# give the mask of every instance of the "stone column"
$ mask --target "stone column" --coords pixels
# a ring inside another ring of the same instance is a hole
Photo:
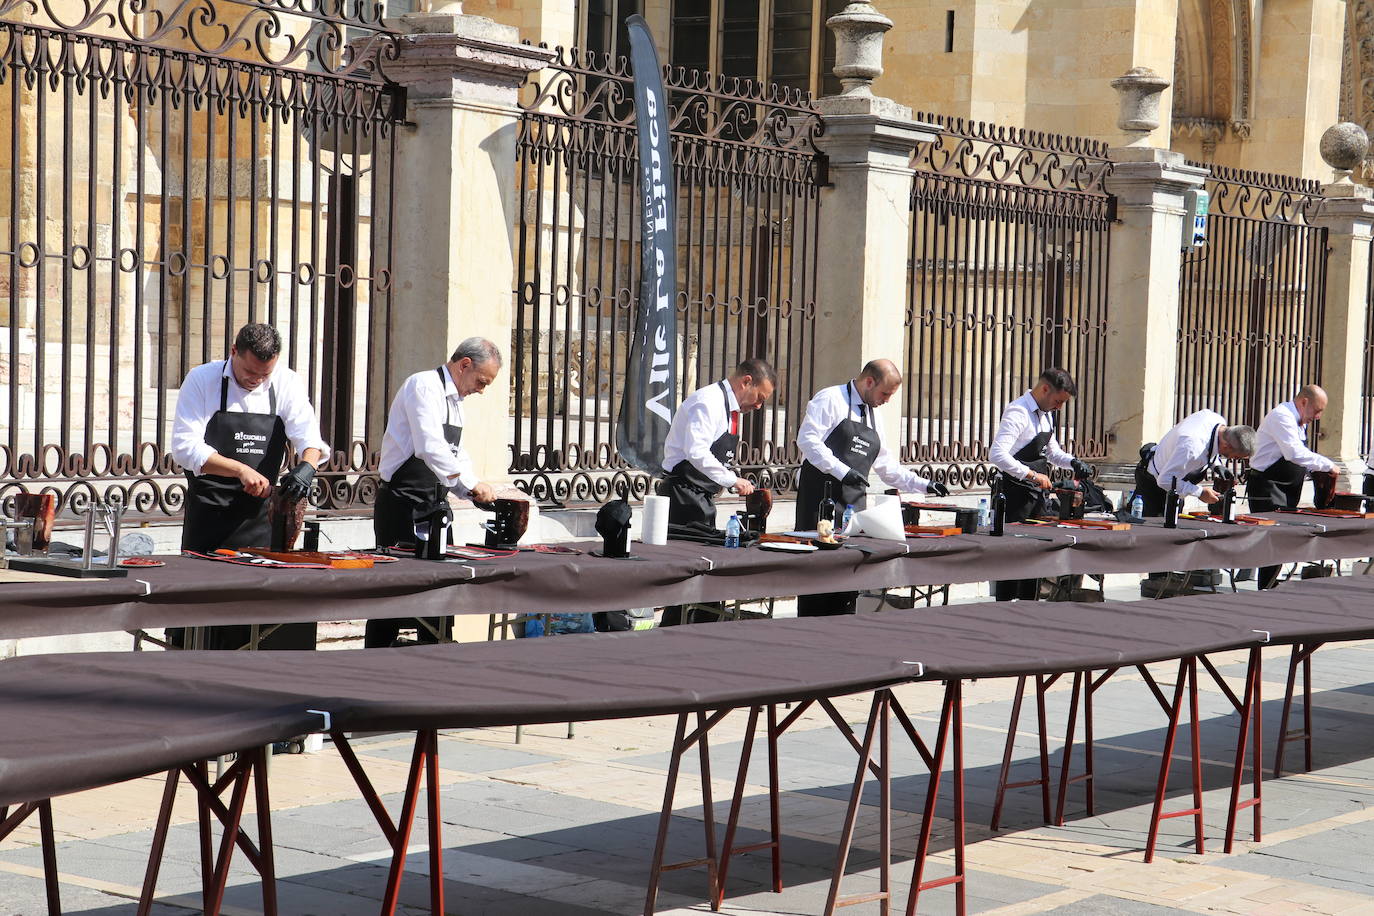
[[[1374,191],[1350,181],[1350,170],[1362,161],[1370,143],[1361,126],[1348,122],[1329,128],[1320,141],[1320,154],[1336,171],[1336,181],[1323,186],[1323,200],[1310,225],[1327,229],[1327,270],[1322,337],[1322,382],[1330,401],[1320,421],[1320,435],[1316,450],[1342,465],[1340,489],[1360,491],[1364,466],[1362,451],[1362,414],[1365,338],[1368,307],[1370,250],[1374,227]],[[1294,389],[1312,379],[1294,379]]]
[[[843,81],[844,93],[817,101],[826,127],[816,144],[829,158],[829,186],[822,191],[819,234],[816,388],[853,378],[865,362],[874,358],[890,358],[906,373],[903,328],[907,303],[907,266],[911,218],[910,201],[913,173],[910,162],[917,144],[937,139],[939,127],[914,121],[909,108],[872,94],[871,81],[881,73],[882,35],[892,24],[866,2],[853,2],[827,22],[837,38],[836,74]],[[885,428],[894,432],[901,429],[900,398],[895,398],[883,408]]]
[[[552,59],[552,51],[518,44],[518,29],[454,11],[451,6],[436,12],[402,17],[411,34],[401,38],[399,59],[383,64],[387,75],[407,89],[407,126],[398,126],[395,175],[394,278],[390,390],[395,390],[408,374],[443,363],[460,340],[479,334],[496,342],[505,356],[505,367],[491,386],[467,408],[464,443],[484,481],[505,480],[509,464],[511,348],[513,320],[514,228],[517,211],[516,169],[517,96],[529,73],[545,66]]]
[[[1158,106],[1150,101],[1169,84],[1154,74],[1136,69],[1112,83],[1132,105],[1123,104],[1118,126],[1126,133],[1127,145],[1109,150],[1115,167],[1105,186],[1117,199],[1117,224],[1112,227],[1108,281],[1109,327],[1106,349],[1105,419],[1108,437],[1108,463],[1134,466],[1142,443],[1159,439],[1174,423],[1177,358],[1177,333],[1184,193],[1203,185],[1207,170],[1186,165],[1181,154],[1145,145],[1141,140],[1158,126]]]

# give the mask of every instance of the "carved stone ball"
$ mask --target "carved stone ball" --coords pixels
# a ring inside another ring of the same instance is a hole
[[[1324,161],[1334,169],[1348,171],[1356,169],[1364,159],[1369,147],[1369,138],[1365,130],[1358,124],[1351,122],[1340,122],[1327,129],[1320,139],[1319,151]]]

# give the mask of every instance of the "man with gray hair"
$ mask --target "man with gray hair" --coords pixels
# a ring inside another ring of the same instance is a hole
[[[445,506],[448,492],[480,502],[490,502],[496,497],[492,486],[479,480],[469,455],[461,444],[464,422],[464,399],[482,393],[502,368],[502,356],[496,345],[487,339],[472,336],[458,345],[445,365],[415,373],[402,384],[390,407],[380,455],[379,472],[381,482],[374,514],[374,531],[379,548],[415,541],[415,520]],[[390,645],[407,619],[369,620],[364,643],[368,647]],[[432,642],[437,638],[426,626],[416,626],[420,642]]]
[[[1230,426],[1220,414],[1204,408],[1178,422],[1158,443],[1148,444],[1141,449],[1141,458],[1135,473],[1136,484],[1135,495],[1141,497],[1146,517],[1163,515],[1167,492],[1172,486],[1180,496],[1193,496],[1210,505],[1220,500],[1221,496],[1216,487],[1201,485],[1207,479],[1230,480],[1229,473],[1220,462],[1224,460],[1250,457],[1255,448],[1255,431],[1249,426],[1238,425]]]
[[[1306,446],[1307,425],[1320,418],[1328,402],[1327,393],[1317,385],[1309,384],[1302,387],[1293,399],[1276,406],[1265,416],[1256,433],[1255,448],[1247,480],[1250,510],[1256,512],[1267,512],[1297,506],[1307,476],[1325,475],[1333,491],[1337,465]],[[1280,567],[1272,566],[1260,569],[1259,588],[1269,588],[1275,585]]]

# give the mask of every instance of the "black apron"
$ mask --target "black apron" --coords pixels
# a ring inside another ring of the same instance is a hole
[[[374,532],[379,547],[389,547],[402,542],[409,543],[415,541],[414,522],[417,512],[423,513],[445,501],[448,488],[420,457],[412,454],[393,474],[390,480],[381,482],[374,514]],[[455,454],[461,442],[463,427],[444,422],[443,427],[444,437]],[[437,367],[443,391],[447,389],[447,382],[444,367]],[[452,542],[452,527],[448,538]],[[445,411],[448,407],[445,395]]]
[[[1028,518],[1045,515],[1048,510],[1045,490],[1028,480],[1012,478],[1004,473],[1002,477],[1002,489],[1006,503],[1005,522],[1021,522]],[[1025,465],[1031,470],[1049,476],[1050,465],[1046,456],[1048,445],[1053,435],[1053,429],[1041,431],[1012,455],[1015,460]],[[1040,414],[1037,410],[1036,423]]]
[[[181,545],[183,549],[209,553],[220,548],[271,547],[271,533],[268,518],[268,499],[248,496],[238,478],[215,475],[193,475],[187,473],[188,491]],[[281,469],[285,458],[287,438],[283,422],[276,412],[277,407],[275,389],[269,386],[270,414],[227,411],[228,375],[222,379],[220,408],[206,425],[205,440],[220,456],[242,462],[272,480]]]
[[[1157,446],[1142,453],[1135,472],[1135,495],[1141,497],[1144,517],[1159,517],[1164,515],[1167,491],[1160,486],[1151,467],[1157,450]],[[1207,477],[1212,468],[1216,448],[1218,424],[1213,429],[1209,438],[1209,450],[1204,463],[1200,468],[1185,475],[1184,480],[1193,484],[1198,484]]]
[[[1301,492],[1308,473],[1307,469],[1281,457],[1269,467],[1263,470],[1250,467],[1247,477],[1247,494],[1249,498],[1249,507],[1252,512],[1269,512],[1281,508],[1296,508],[1301,497]]]
[[[658,493],[669,498],[669,524],[686,524],[703,523],[715,528],[716,516],[714,497],[722,487],[685,459],[676,464],[658,485]],[[729,393],[723,380],[719,384],[726,407],[727,419],[726,431],[711,444],[710,453],[727,468],[733,462],[739,438],[737,429],[732,431],[730,422]]]
[[[846,397],[851,411],[859,414],[862,424],[848,416],[836,425],[824,441],[825,446],[842,462],[861,475],[867,476],[881,449],[880,438],[872,424],[870,410],[859,397],[852,382],[846,385]],[[832,484],[832,493],[839,507],[850,505],[858,507],[866,492],[864,488],[846,486],[808,461],[804,461],[799,472],[796,500],[796,529],[801,530],[814,530],[818,519],[818,512],[827,481]]]

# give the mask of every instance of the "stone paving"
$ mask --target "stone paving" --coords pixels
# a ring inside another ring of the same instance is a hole
[[[1096,700],[1097,815],[1086,817],[1081,784],[1071,792],[1065,828],[1045,827],[1034,788],[1010,792],[1001,832],[987,829],[1014,682],[988,679],[966,685],[968,912],[1001,916],[1025,914],[1374,913],[1370,863],[1374,849],[1374,697],[1374,643],[1347,643],[1321,649],[1314,659],[1315,770],[1264,782],[1264,842],[1241,841],[1234,855],[1221,854],[1229,769],[1239,717],[1204,673],[1201,702],[1207,854],[1194,854],[1190,818],[1166,821],[1154,865],[1140,861],[1165,724],[1163,714],[1136,672],[1121,672],[1103,687]],[[662,718],[578,724],[572,739],[563,725],[526,728],[518,745],[513,728],[445,732],[440,749],[446,893],[450,913],[579,916],[640,913],[674,723]],[[276,756],[270,768],[281,912],[338,916],[376,913],[386,877],[387,847],[333,748],[317,754]],[[731,864],[725,914],[810,914],[822,911],[856,756],[821,712],[812,710],[781,741],[784,893],[770,893],[767,853],[748,853]],[[163,780],[147,778],[54,801],[65,913],[133,916]],[[199,911],[193,798],[182,789],[153,912],[168,915]],[[894,734],[894,875],[898,907],[906,902],[924,783],[914,751]],[[0,915],[45,913],[36,829],[27,825],[0,846]],[[403,734],[359,738],[355,748],[392,811],[398,809],[411,743]],[[670,840],[669,858],[696,857],[702,849],[702,811],[693,754],[685,763]],[[877,889],[877,785],[869,785],[843,891],[856,894]],[[718,823],[724,819],[746,717],[736,712],[712,733],[712,773]],[[704,871],[688,869],[665,874],[658,912],[667,914],[708,912]],[[420,813],[399,912],[428,913],[426,829]],[[768,820],[762,742],[753,756],[740,843],[761,839]],[[1265,767],[1271,766],[1287,652],[1265,652]],[[239,855],[235,860],[225,914],[260,913],[260,886]],[[951,871],[950,779],[945,778],[928,877]],[[897,695],[920,728],[933,730],[940,700],[938,685],[901,687]],[[1056,779],[1069,692],[1063,681],[1049,693],[1052,762]],[[1013,780],[1034,775],[1033,717],[1022,716]],[[1170,808],[1186,802],[1186,736],[1177,748]],[[920,913],[953,913],[953,890],[946,887],[921,894]],[[1216,657],[1219,669],[1237,692],[1245,670],[1242,652]],[[867,700],[857,696],[837,702],[842,714],[861,731]],[[1158,679],[1172,683],[1175,664],[1154,666]],[[1289,768],[1300,764],[1300,747],[1290,748]],[[879,912],[872,902],[847,912]]]

